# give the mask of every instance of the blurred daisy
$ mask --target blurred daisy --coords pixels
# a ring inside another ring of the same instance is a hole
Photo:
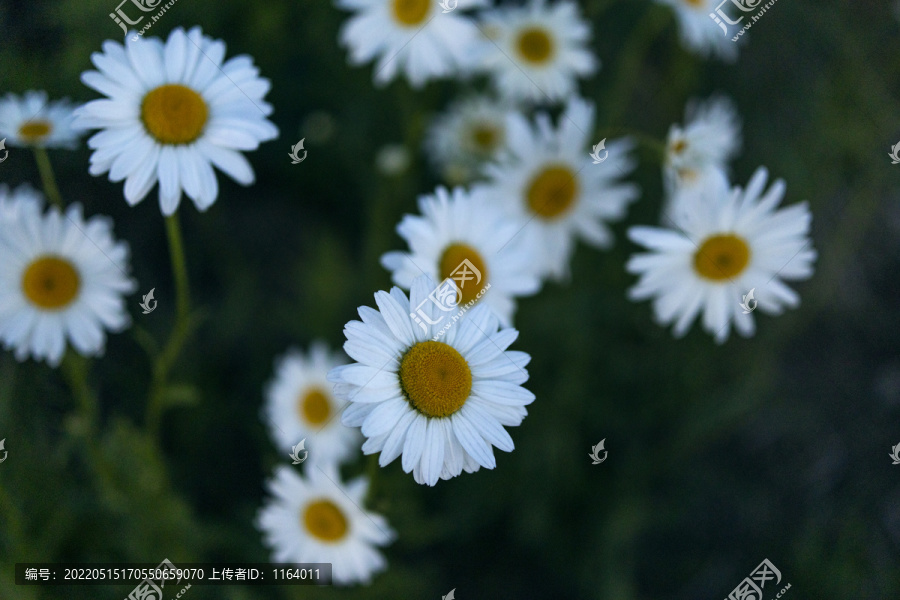
[[[463,184],[476,177],[485,163],[496,160],[506,148],[506,115],[511,110],[506,103],[497,101],[485,96],[475,96],[454,103],[442,114],[435,119],[428,130],[425,143],[427,152],[432,161],[451,184]]]
[[[663,213],[677,223],[683,213],[691,210],[691,204],[704,189],[728,184],[727,173],[728,163],[738,152],[742,143],[741,122],[732,101],[722,96],[714,96],[703,102],[690,102],[687,108],[684,127],[672,124],[668,134],[664,164],[664,176],[668,193],[667,206]]]
[[[413,87],[420,87],[429,79],[449,77],[469,73],[478,61],[480,36],[474,21],[459,11],[484,4],[482,0],[459,0],[457,9],[449,13],[442,13],[438,0],[335,0],[337,7],[355,12],[353,16],[345,23],[339,34],[340,43],[349,49],[349,62],[355,66],[377,59],[373,81],[378,85],[386,84],[402,72]]]
[[[365,454],[380,452],[379,464],[384,467],[402,454],[402,468],[419,483],[434,486],[438,479],[449,479],[461,473],[496,467],[492,446],[510,453],[515,445],[503,426],[518,426],[535,396],[520,385],[529,378],[525,368],[531,357],[527,353],[505,350],[518,336],[516,329],[499,329],[499,320],[485,304],[477,304],[435,341],[439,325],[420,326],[413,321],[413,311],[423,311],[431,322],[440,310],[428,299],[436,284],[428,276],[421,276],[413,282],[409,300],[399,288],[375,294],[378,311],[364,306],[358,310],[363,321],[350,321],[345,328],[345,350],[357,363],[335,368],[329,376],[337,396],[352,403],[341,416],[345,425],[359,427],[367,440],[362,448]]]
[[[683,223],[684,231],[644,227],[629,228],[629,237],[650,251],[631,257],[626,270],[641,277],[629,294],[632,300],[652,299],[655,316],[660,325],[674,324],[673,332],[676,337],[683,336],[702,309],[703,328],[715,337],[717,343],[723,343],[729,336],[731,325],[744,337],[752,336],[756,328],[751,313],[746,314],[740,303],[745,295],[753,288],[760,312],[779,314],[786,308],[799,306],[799,296],[783,281],[808,279],[812,274],[817,252],[811,248],[809,232],[812,217],[805,202],[787,208],[777,209],[785,193],[785,183],[777,179],[765,194],[767,170],[761,167],[752,177],[745,191],[738,187],[731,190],[717,186],[706,188],[703,200]]]
[[[405,172],[409,167],[411,160],[410,153],[404,145],[398,144],[388,144],[381,147],[376,154],[375,159],[375,164],[377,169],[381,174],[391,177],[397,176]]]
[[[385,546],[396,537],[383,516],[361,509],[368,487],[368,481],[362,477],[343,484],[335,466],[325,464],[309,468],[306,478],[286,466],[279,466],[267,486],[272,496],[258,513],[257,526],[262,532],[266,543],[273,550],[273,562],[306,563],[332,563],[333,583],[341,585],[370,582],[373,575],[386,569],[387,563],[376,547]]]
[[[327,381],[327,374],[334,367],[348,362],[342,353],[329,353],[327,346],[320,342],[312,345],[307,356],[294,349],[277,361],[275,379],[267,386],[264,413],[274,439],[280,451],[289,453],[301,440],[309,438],[306,448],[311,462],[339,462],[348,458],[353,452],[358,450],[361,440],[356,430],[344,426],[336,416],[341,408],[332,391],[332,384]]]
[[[515,297],[536,293],[541,285],[539,275],[524,236],[516,236],[524,223],[509,219],[494,207],[474,200],[461,188],[454,189],[452,194],[440,186],[434,195],[420,196],[419,209],[423,216],[406,215],[396,229],[409,246],[411,252],[387,252],[381,259],[382,265],[392,272],[393,283],[408,290],[417,276],[424,274],[438,282],[452,277],[459,288],[458,303],[464,305],[473,300],[487,304],[495,312],[503,326],[510,326],[516,306]],[[457,278],[459,271],[464,265],[473,274]],[[449,319],[456,311],[455,304],[451,304],[446,315]]]
[[[24,212],[39,212],[43,207],[44,200],[40,193],[36,191],[27,184],[23,184],[11,191],[9,187],[5,184],[0,184],[0,225],[7,227],[17,227],[18,220]]]
[[[577,5],[573,2],[563,1],[548,5],[544,0],[533,0],[525,7],[508,7],[495,9],[482,15],[483,30],[490,41],[483,65],[491,74],[498,93],[507,98],[537,102],[557,102],[577,93],[576,78],[589,76],[596,72],[599,62],[587,48],[590,37],[590,24],[580,17]]]
[[[42,91],[27,91],[22,98],[10,93],[0,101],[0,138],[5,138],[11,146],[32,147],[49,147],[75,148],[82,132],[73,127],[74,117],[74,106],[66,99],[50,102],[46,93]]]
[[[726,32],[710,17],[721,4],[721,0],[656,0],[673,8],[679,23],[681,40],[684,47],[688,50],[704,58],[715,56],[726,62],[734,62],[738,54],[738,44],[732,41],[733,34]],[[730,27],[729,23],[724,23],[726,28]]]
[[[134,291],[135,283],[126,273],[128,266],[128,245],[112,238],[112,221],[103,217],[83,218],[80,204],[71,205],[64,217],[55,206],[43,215],[31,203],[29,208],[20,211],[14,228],[5,224],[0,231],[0,255],[5,257],[0,263],[0,336],[6,348],[13,348],[17,359],[23,362],[29,355],[38,360],[45,360],[52,366],[58,365],[64,353],[66,340],[82,355],[101,355],[104,349],[105,330],[121,331],[131,323],[125,310],[123,296]]]
[[[109,179],[114,182],[125,180],[124,197],[131,206],[140,202],[158,181],[161,211],[167,217],[177,210],[183,190],[201,212],[212,206],[218,195],[218,183],[212,167],[216,167],[244,186],[254,182],[254,173],[249,163],[239,151],[256,149],[260,142],[276,138],[279,130],[266,118],[273,110],[263,99],[270,86],[268,80],[258,77],[258,71],[249,56],[241,55],[224,62],[225,43],[203,35],[198,26],[185,33],[180,27],[173,30],[165,44],[157,38],[127,39],[125,47],[114,41],[104,41],[103,53],[94,53],[91,60],[99,70],[82,73],[82,82],[109,98],[92,101],[79,108],[77,125],[104,130],[89,139],[88,145],[95,150],[91,157],[90,173],[95,176],[109,171]]]
[[[486,166],[489,183],[476,188],[474,193],[501,205],[512,218],[528,223],[521,235],[527,236],[539,263],[539,273],[555,279],[564,279],[568,274],[568,264],[574,249],[575,238],[580,237],[592,246],[605,248],[612,245],[612,235],[605,223],[620,219],[625,215],[628,204],[637,198],[639,192],[635,186],[619,182],[618,178],[633,169],[635,163],[627,156],[632,144],[626,140],[607,142],[608,157],[602,164],[594,165],[589,155],[594,124],[594,106],[580,99],[571,99],[559,121],[558,129],[552,128],[548,115],[539,114],[534,128],[520,114],[510,114],[507,126],[511,154],[503,162]]]

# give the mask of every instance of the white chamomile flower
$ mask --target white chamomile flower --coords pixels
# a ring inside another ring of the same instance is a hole
[[[54,206],[44,215],[29,200],[26,209],[19,212],[14,227],[4,223],[0,231],[0,296],[0,336],[6,348],[13,348],[17,359],[23,362],[29,355],[38,360],[45,360],[52,366],[58,365],[64,353],[67,340],[82,355],[101,355],[104,349],[106,330],[121,331],[131,323],[125,308],[123,296],[134,291],[136,284],[126,273],[128,266],[128,245],[113,239],[111,219],[101,217],[83,218],[80,204],[71,205],[64,216]]]
[[[675,12],[679,25],[681,41],[685,49],[704,58],[715,56],[726,62],[734,62],[738,55],[738,44],[732,41],[733,35],[729,35],[728,29],[730,25],[724,22],[725,30],[710,17],[721,4],[721,0],[656,0],[664,4],[670,6]]]
[[[275,379],[267,386],[264,413],[273,437],[280,451],[289,453],[301,440],[308,439],[304,447],[309,453],[310,462],[341,462],[358,450],[361,440],[356,430],[342,425],[338,416],[341,406],[333,394],[332,385],[327,379],[328,372],[333,368],[347,362],[342,353],[331,354],[323,343],[313,343],[307,356],[293,349],[277,361]]]
[[[499,320],[485,304],[477,304],[435,341],[440,325],[425,324],[435,321],[440,309],[428,299],[436,284],[426,275],[414,280],[409,298],[398,288],[374,294],[379,311],[366,306],[358,308],[362,321],[350,321],[345,328],[345,351],[357,363],[335,368],[329,376],[337,396],[351,403],[341,416],[346,425],[360,428],[367,440],[362,448],[365,455],[380,452],[379,463],[383,467],[402,455],[401,467],[419,483],[434,486],[438,479],[449,479],[461,473],[496,467],[492,446],[510,453],[515,445],[503,426],[518,426],[527,414],[526,406],[534,400],[534,395],[520,385],[529,378],[525,368],[531,357],[523,352],[505,350],[518,336],[516,329],[499,329]],[[428,318],[414,322],[413,311],[419,306]]]
[[[355,12],[353,16],[345,23],[339,34],[340,44],[348,48],[350,64],[359,65],[377,59],[374,69],[374,80],[377,85],[384,85],[392,80],[402,72],[413,87],[421,87],[427,80],[468,74],[478,62],[480,37],[474,21],[460,11],[480,5],[483,1],[459,0],[457,10],[446,13],[442,11],[438,0],[335,0],[337,7]]]
[[[683,336],[702,310],[702,326],[719,344],[727,340],[732,325],[745,338],[754,334],[755,324],[751,314],[740,304],[751,291],[760,311],[770,314],[780,314],[786,308],[799,306],[799,296],[783,281],[808,279],[812,274],[816,254],[808,234],[812,217],[805,202],[777,210],[785,192],[785,183],[778,179],[764,194],[767,178],[766,168],[759,168],[745,189],[713,186],[705,190],[704,198],[682,223],[683,231],[645,227],[629,228],[629,237],[650,251],[632,256],[626,270],[641,277],[629,294],[630,298],[638,301],[652,298],[655,317],[661,325],[674,324],[673,332],[676,337]],[[749,300],[746,304],[752,311],[757,305]]]
[[[393,283],[408,290],[416,278],[424,273],[437,282],[452,278],[459,290],[438,315],[449,319],[458,311],[457,305],[467,305],[474,301],[486,304],[495,312],[503,326],[510,326],[516,306],[515,297],[533,294],[540,288],[540,277],[525,237],[517,235],[524,224],[507,217],[494,206],[470,197],[463,188],[455,188],[452,193],[439,186],[434,195],[420,196],[418,205],[422,216],[406,215],[396,229],[409,246],[410,252],[388,252],[381,259],[382,265],[392,272]]]
[[[58,147],[71,149],[76,147],[82,133],[73,126],[75,107],[66,99],[50,102],[45,91],[27,91],[22,98],[10,93],[0,101],[0,138],[5,138],[10,146],[51,148]]]
[[[388,563],[377,549],[390,543],[396,536],[383,516],[362,509],[369,482],[363,477],[342,484],[336,466],[315,464],[303,477],[294,469],[284,466],[278,467],[267,486],[273,497],[258,511],[257,524],[273,554],[273,562],[298,563],[331,563],[333,582],[339,585],[370,583],[373,575],[386,569]]]
[[[535,102],[557,102],[577,93],[576,78],[590,76],[598,69],[599,62],[588,48],[591,33],[589,23],[580,17],[578,7],[574,2],[564,1],[548,4],[543,0],[531,0],[527,6],[498,8],[482,15],[483,31],[487,32],[489,42],[483,65],[491,74],[496,90],[505,98]]]
[[[43,207],[44,201],[42,195],[26,184],[23,184],[11,191],[6,184],[0,184],[0,226],[7,227],[16,227],[16,223],[22,213],[26,211],[39,212]]]
[[[608,158],[600,164],[594,164],[589,155],[594,124],[594,106],[580,99],[571,99],[554,130],[547,114],[539,114],[534,128],[519,114],[511,113],[507,126],[511,153],[500,163],[486,166],[488,184],[476,188],[475,193],[501,205],[512,218],[527,223],[521,234],[529,238],[541,274],[559,280],[568,276],[570,258],[574,249],[575,238],[580,237],[592,246],[604,248],[612,245],[612,235],[605,223],[621,219],[625,214],[628,204],[638,197],[638,189],[633,185],[622,183],[617,179],[634,169],[634,161],[627,155],[632,146],[629,140],[607,141]]]
[[[478,175],[484,164],[496,160],[506,148],[506,116],[511,110],[507,103],[497,101],[485,96],[475,96],[454,103],[442,114],[435,119],[429,128],[425,143],[429,156],[447,181],[452,184],[461,184],[466,183]]]
[[[255,150],[261,142],[277,138],[278,129],[266,118],[273,110],[263,99],[270,87],[269,81],[260,77],[250,57],[242,54],[224,62],[225,43],[203,35],[198,26],[186,33],[180,27],[173,30],[164,44],[159,38],[127,38],[125,46],[113,41],[103,42],[104,53],[94,53],[91,58],[98,71],[85,71],[81,81],[109,98],[89,102],[77,110],[79,126],[104,130],[89,138],[88,145],[95,150],[91,157],[90,173],[95,176],[108,172],[112,182],[125,180],[124,197],[131,206],[140,202],[158,181],[161,211],[166,217],[177,210],[183,190],[201,211],[208,209],[218,197],[218,183],[212,167],[216,167],[244,186],[254,182],[253,168],[240,151]]]

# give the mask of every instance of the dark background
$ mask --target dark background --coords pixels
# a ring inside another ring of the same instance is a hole
[[[653,2],[621,1],[581,2],[603,68],[580,88],[599,108],[599,133],[622,128],[662,139],[689,99],[720,91],[735,99],[744,123],[744,150],[732,165],[733,182],[744,184],[760,164],[787,181],[786,204],[809,200],[818,259],[814,279],[796,285],[803,305],[778,318],[757,314],[757,336],[717,345],[696,325],[683,341],[653,323],[650,303],[632,304],[624,294],[635,281],[623,268],[635,248],[623,235],[628,225],[657,223],[662,196],[659,159],[644,150],[635,177],[644,194],[615,229],[618,243],[607,253],[579,245],[569,285],[548,284],[538,296],[520,302],[517,349],[532,353],[528,386],[537,396],[522,426],[511,430],[516,450],[497,454],[498,468],[421,487],[395,463],[378,471],[371,508],[386,515],[399,537],[385,552],[391,566],[367,588],[192,587],[189,599],[439,598],[455,587],[457,598],[574,598],[620,600],[722,599],[766,557],[781,571],[789,600],[893,600],[900,596],[900,470],[887,455],[900,440],[899,168],[886,155],[900,137],[898,22],[890,2],[777,2],[755,25],[736,65],[704,61],[682,50],[673,14]],[[69,588],[13,586],[12,564],[29,561],[137,562],[266,561],[270,557],[252,523],[264,496],[263,482],[285,458],[277,454],[258,413],[275,356],[319,337],[338,347],[343,325],[391,281],[377,261],[384,251],[405,248],[393,227],[439,181],[419,149],[428,120],[468,86],[440,81],[415,92],[402,80],[374,89],[371,66],[349,67],[336,34],[346,15],[324,0],[178,0],[146,35],[165,37],[176,26],[201,25],[205,34],[227,41],[228,57],[247,52],[274,85],[268,96],[281,137],[249,154],[258,182],[245,189],[219,174],[220,198],[204,215],[184,197],[180,211],[194,302],[205,317],[172,373],[182,392],[165,416],[159,440],[146,433],[143,420],[151,362],[130,331],[109,337],[106,356],[92,362],[89,382],[101,401],[98,427],[87,427],[59,371],[0,352],[0,436],[10,456],[0,469],[0,599],[123,599],[130,585]],[[122,39],[110,17],[117,0],[5,1],[0,7],[0,93],[40,89],[81,103],[99,96],[78,81],[105,39]],[[136,325],[163,341],[174,319],[174,290],[156,189],[133,210],[122,199],[122,186],[87,174],[89,151],[83,143],[77,151],[50,151],[64,199],[114,219],[116,235],[132,245],[131,267],[141,293],[155,286],[159,309],[142,316],[137,293],[128,303]],[[315,111],[330,113],[336,129],[328,142],[306,144],[308,159],[294,166],[286,156]],[[398,178],[378,174],[373,157],[387,143],[408,144],[414,163]],[[41,182],[31,153],[14,149],[0,170],[3,183]],[[631,37],[648,10],[668,22],[642,53]],[[610,458],[594,467],[586,454],[604,437]],[[346,475],[364,471],[363,458]]]

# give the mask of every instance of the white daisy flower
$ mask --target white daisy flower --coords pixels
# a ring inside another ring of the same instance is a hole
[[[726,62],[734,62],[738,55],[738,43],[733,42],[732,38],[737,31],[729,32],[731,25],[724,21],[725,31],[710,17],[721,4],[721,0],[656,0],[661,3],[670,6],[675,12],[679,24],[681,41],[685,49],[704,58],[714,56]],[[732,21],[738,15],[731,13]]]
[[[17,220],[23,212],[38,212],[43,209],[44,200],[40,193],[36,191],[27,184],[23,184],[11,191],[6,184],[0,184],[0,226],[7,227],[16,227]]]
[[[476,187],[475,193],[500,204],[512,218],[528,223],[521,235],[527,236],[539,262],[539,273],[558,280],[568,277],[569,260],[573,252],[575,238],[580,237],[592,246],[604,248],[612,245],[612,235],[605,223],[621,219],[625,214],[628,204],[638,197],[638,188],[633,185],[621,183],[618,178],[633,170],[635,162],[627,155],[632,146],[629,140],[607,141],[608,159],[595,166],[589,155],[594,127],[594,106],[580,99],[571,99],[554,130],[547,115],[539,114],[534,129],[522,115],[514,113],[509,116],[507,128],[511,153],[500,163],[486,166],[489,184]]]
[[[785,183],[779,179],[764,193],[768,173],[761,167],[752,177],[745,191],[738,187],[730,191],[717,186],[708,188],[702,201],[683,223],[683,231],[645,227],[629,228],[629,237],[650,251],[633,256],[627,264],[627,271],[641,276],[637,285],[629,291],[629,297],[637,301],[652,298],[655,317],[662,326],[674,323],[673,333],[677,337],[683,336],[702,309],[703,328],[715,337],[716,343],[722,343],[729,337],[731,325],[744,337],[752,336],[756,328],[752,315],[741,308],[741,301],[752,289],[760,311],[770,314],[780,314],[786,308],[799,306],[799,296],[783,281],[808,279],[812,274],[817,253],[811,246],[809,230],[812,217],[805,202],[776,210],[785,193]]]
[[[26,91],[22,98],[10,93],[0,101],[0,138],[5,138],[10,145],[24,147],[75,148],[82,133],[74,127],[74,106],[66,99],[50,102],[45,91]]]
[[[517,235],[524,223],[510,219],[495,207],[473,199],[461,188],[455,188],[452,193],[439,186],[434,195],[420,196],[418,203],[422,216],[406,215],[396,229],[409,246],[411,252],[387,252],[381,259],[382,265],[392,272],[393,283],[408,290],[416,278],[424,274],[436,281],[453,280],[458,288],[457,301],[464,306],[471,301],[484,302],[495,312],[503,326],[510,327],[516,306],[515,297],[537,293],[540,286],[540,277],[526,239]],[[447,312],[438,315],[450,319],[458,310],[455,302],[446,305]],[[466,275],[458,275],[464,265]]]
[[[272,435],[280,451],[289,453],[302,440],[309,438],[305,446],[310,462],[342,462],[357,451],[362,441],[356,430],[342,425],[337,415],[342,407],[332,392],[333,385],[327,381],[327,374],[333,368],[347,362],[342,353],[330,353],[324,343],[318,342],[311,345],[308,355],[293,349],[277,361],[275,378],[267,387],[265,395],[264,418],[269,424]]]
[[[335,383],[335,395],[351,402],[341,417],[347,426],[360,427],[367,440],[362,448],[365,454],[380,452],[379,464],[384,467],[402,454],[402,470],[412,472],[417,483],[433,486],[437,480],[496,466],[492,445],[508,453],[514,449],[513,441],[503,426],[518,426],[535,396],[520,385],[529,378],[525,368],[531,357],[523,352],[505,350],[518,336],[516,329],[499,329],[499,321],[485,303],[476,305],[435,341],[439,326],[414,322],[414,310],[423,311],[431,323],[440,309],[428,299],[436,284],[428,276],[421,276],[413,282],[409,300],[399,288],[374,294],[379,310],[360,306],[361,321],[350,321],[345,328],[345,352],[358,363],[335,368],[328,377]]]
[[[496,160],[506,148],[506,116],[512,110],[507,103],[497,101],[485,96],[475,96],[455,102],[432,122],[426,135],[425,146],[431,160],[451,184],[463,184],[475,178],[485,163]]]
[[[88,145],[95,150],[91,157],[90,173],[96,176],[109,171],[109,179],[114,182],[125,180],[124,197],[131,206],[140,202],[158,181],[160,206],[164,215],[174,214],[184,191],[202,212],[214,203],[218,194],[218,183],[212,167],[216,167],[244,186],[254,182],[253,168],[240,151],[255,150],[261,142],[276,138],[279,130],[266,118],[273,110],[263,99],[270,86],[269,81],[260,77],[249,56],[241,55],[224,62],[225,43],[203,35],[198,26],[185,33],[180,27],[173,30],[165,44],[158,38],[127,38],[125,47],[114,41],[104,41],[104,52],[92,54],[92,61],[99,70],[82,73],[82,82],[109,98],[89,102],[78,110],[77,125],[104,130],[89,138]]]
[[[564,1],[548,4],[543,0],[533,0],[525,7],[506,7],[493,10],[482,15],[483,29],[491,42],[485,46],[489,49],[484,59],[483,67],[490,72],[497,91],[506,98],[536,102],[557,102],[577,93],[576,78],[589,76],[596,72],[599,62],[587,47],[591,33],[589,23],[580,17],[578,6],[573,2]]]
[[[113,239],[111,219],[103,217],[83,218],[80,205],[73,203],[64,216],[54,206],[43,216],[31,203],[30,208],[20,211],[14,228],[4,223],[0,233],[0,297],[0,336],[6,348],[13,348],[17,359],[22,362],[29,355],[38,360],[45,360],[52,366],[58,365],[65,351],[66,339],[81,355],[101,355],[104,349],[106,329],[117,332],[131,324],[122,296],[134,291],[136,284],[126,273],[128,266],[128,245]]]
[[[421,87],[427,80],[468,74],[479,61],[481,40],[475,22],[460,11],[484,4],[481,0],[459,0],[457,10],[443,14],[438,0],[335,0],[337,7],[355,12],[353,16],[344,24],[339,34],[340,44],[348,48],[350,64],[360,65],[377,58],[374,75],[375,85],[384,85],[402,73],[413,87]]]
[[[370,582],[373,575],[386,569],[387,563],[377,548],[385,546],[396,537],[385,518],[362,508],[369,481],[361,477],[343,484],[335,466],[324,464],[308,469],[306,478],[286,466],[279,466],[267,486],[273,496],[258,513],[257,526],[264,535],[265,542],[273,551],[273,562],[306,563],[331,563],[333,582],[340,585]]]

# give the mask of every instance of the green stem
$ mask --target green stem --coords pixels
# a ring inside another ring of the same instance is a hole
[[[365,505],[371,505],[371,502],[374,497],[375,482],[377,474],[380,468],[378,462],[379,458],[379,454],[373,454],[368,457],[366,468],[366,476],[368,480],[368,489],[365,500]]]
[[[605,113],[606,123],[615,123],[619,121],[635,89],[635,84],[641,73],[641,64],[652,42],[658,34],[669,21],[670,11],[662,7],[653,7],[648,10],[635,28],[622,51],[616,82],[612,89]]]
[[[163,409],[169,373],[189,336],[191,330],[189,285],[180,224],[176,213],[166,218],[166,227],[169,244],[172,267],[176,290],[176,320],[168,340],[162,351],[154,362],[152,379],[146,411],[146,425],[149,433],[155,438],[158,432]]]
[[[41,147],[34,147],[33,149],[41,178],[44,191],[50,201],[62,211],[64,207],[62,200],[55,178],[49,157],[45,148]]]

